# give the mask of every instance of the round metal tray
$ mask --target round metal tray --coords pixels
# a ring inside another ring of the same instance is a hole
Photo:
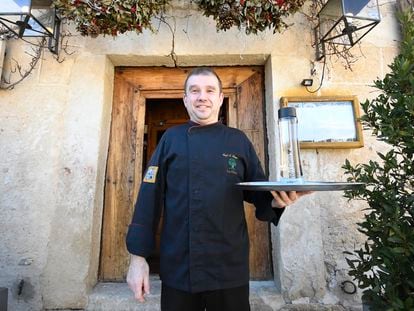
[[[288,183],[284,182],[264,181],[258,182],[244,182],[236,184],[236,185],[244,190],[261,191],[269,191],[273,190],[278,191],[337,191],[353,189],[365,185],[364,183],[336,182],[310,181],[304,181],[301,183]]]

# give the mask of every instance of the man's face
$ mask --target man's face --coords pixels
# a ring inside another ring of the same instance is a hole
[[[184,104],[192,121],[204,125],[211,124],[217,122],[220,109],[223,102],[223,93],[220,91],[218,79],[213,75],[193,75],[188,79],[184,97]]]

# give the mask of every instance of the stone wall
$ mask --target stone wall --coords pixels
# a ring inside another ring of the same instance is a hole
[[[84,308],[87,302],[88,293],[97,281],[102,215],[104,179],[110,123],[114,66],[174,66],[170,57],[172,32],[162,23],[157,34],[145,32],[141,35],[129,33],[117,38],[101,37],[94,39],[77,36],[69,38],[68,50],[72,52],[62,63],[56,62],[50,53],[45,51],[38,65],[29,77],[10,91],[0,91],[0,139],[1,149],[0,174],[0,287],[10,288],[9,310],[39,310],[43,308]],[[280,226],[272,229],[272,242],[275,282],[287,302],[315,302],[353,306],[358,304],[358,295],[346,295],[340,288],[340,282],[350,279],[346,274],[347,266],[342,251],[352,249],[364,239],[356,230],[356,222],[362,217],[362,202],[347,202],[340,192],[320,192],[308,196],[289,209],[282,218]],[[280,96],[310,96],[300,84],[301,80],[309,77],[315,53],[312,43],[312,29],[304,14],[297,14],[289,21],[296,24],[281,34],[264,33],[257,36],[248,36],[236,30],[216,34],[214,21],[200,15],[180,1],[172,10],[181,17],[176,19],[175,50],[180,66],[213,65],[261,65],[265,67],[266,113],[270,172],[274,179],[277,165],[276,117]],[[384,75],[398,50],[399,31],[394,15],[394,3],[383,0],[381,5],[382,21],[352,52],[361,56],[350,72],[334,57],[330,59],[323,87],[315,96],[334,95],[358,95],[360,101],[375,96],[370,86],[373,80]],[[302,154],[305,177],[312,180],[345,180],[341,166],[346,159],[356,162],[374,158],[377,150],[386,148],[365,132],[365,147],[360,149],[305,149]],[[22,41],[7,41],[4,73],[8,72],[12,57],[25,66],[29,61],[30,46]],[[317,76],[321,74],[322,65],[316,62]]]

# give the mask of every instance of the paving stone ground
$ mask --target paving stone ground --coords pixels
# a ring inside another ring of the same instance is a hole
[[[152,278],[151,283],[151,294],[146,297],[146,303],[140,303],[135,301],[126,283],[100,283],[95,287],[90,296],[88,305],[86,311],[160,311],[160,298],[161,284],[160,280],[156,278]],[[250,302],[252,311],[347,311],[344,307],[337,305],[329,306],[318,304],[285,304],[282,296],[277,291],[272,281],[252,281],[250,284]]]

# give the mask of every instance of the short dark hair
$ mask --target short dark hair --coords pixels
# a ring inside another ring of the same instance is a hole
[[[218,81],[219,87],[219,91],[222,92],[222,82],[218,75],[217,74],[212,68],[208,67],[197,67],[193,69],[192,69],[187,76],[187,77],[184,84],[184,91],[186,94],[187,88],[187,83],[189,79],[191,76],[200,75],[211,75],[216,77]]]

